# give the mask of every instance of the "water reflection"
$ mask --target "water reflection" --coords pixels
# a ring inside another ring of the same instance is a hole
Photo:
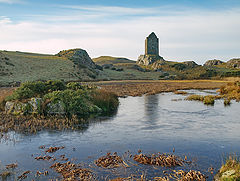
[[[159,101],[159,96],[155,97],[157,96],[152,95],[148,95],[144,97],[144,109],[145,113],[144,120],[147,127],[149,127],[154,128],[157,124],[157,119],[159,119],[159,105],[158,107]]]

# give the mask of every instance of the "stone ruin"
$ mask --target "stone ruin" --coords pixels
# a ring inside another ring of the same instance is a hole
[[[155,63],[153,62],[162,61],[166,61],[162,58],[164,57],[159,56],[159,39],[153,31],[146,39],[145,42],[145,54],[138,57],[137,64],[145,65],[149,65]]]

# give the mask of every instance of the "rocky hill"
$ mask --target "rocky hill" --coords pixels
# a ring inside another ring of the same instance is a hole
[[[81,49],[77,49],[73,50],[67,50],[59,52],[57,55],[53,55],[30,53],[15,51],[0,51],[0,86],[6,86],[14,84],[21,82],[37,80],[63,80],[67,81],[78,80],[92,80],[96,78],[101,71],[97,69],[95,64],[88,55],[86,51]]]
[[[74,62],[74,64],[81,66],[84,66],[90,68],[94,68],[92,69],[96,68],[96,65],[95,64],[89,56],[87,52],[85,50],[81,49],[71,49],[69,50],[65,50],[61,51],[57,54],[55,55],[57,56],[66,58]]]
[[[229,60],[226,65],[228,66],[226,67],[233,68],[240,69],[240,58],[236,58]]]

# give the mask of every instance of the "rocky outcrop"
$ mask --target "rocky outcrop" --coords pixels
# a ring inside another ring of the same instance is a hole
[[[215,60],[209,60],[205,62],[204,66],[214,66],[223,64],[225,62],[223,62],[219,60],[213,59]]]
[[[235,68],[240,69],[240,58],[236,58],[229,60],[227,63],[227,67],[231,68]]]
[[[195,62],[193,61],[185,61],[182,63],[188,66],[188,67],[193,68],[199,65]]]
[[[147,65],[145,66],[150,65],[154,63],[157,62],[165,61],[163,58],[163,57],[156,55],[141,55],[138,57],[137,64],[143,65]]]
[[[5,112],[8,114],[18,115],[22,115],[28,113],[35,114],[39,114],[41,110],[41,106],[42,100],[41,98],[32,98],[31,100],[26,103],[15,101],[17,102],[8,101],[6,102],[5,107]]]
[[[78,65],[82,65],[89,68],[94,68],[95,70],[96,66],[96,65],[89,56],[87,52],[85,50],[81,49],[72,49],[68,50],[65,50],[61,51],[56,55],[60,57],[65,57],[71,60],[76,64]]]
[[[58,102],[51,102],[48,104],[47,105],[46,109],[46,113],[52,115],[50,114],[58,115],[56,114],[60,115],[59,114],[61,115],[66,114],[65,108],[65,104],[61,101],[56,101]]]

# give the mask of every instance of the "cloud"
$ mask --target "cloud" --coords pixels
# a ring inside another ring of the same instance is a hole
[[[133,18],[129,18],[112,21],[97,22],[98,18],[96,12],[88,14],[91,18],[86,15],[85,19],[81,18],[81,13],[57,16],[44,16],[44,19],[52,19],[52,23],[45,21],[41,21],[41,15],[37,21],[24,21],[17,23],[12,22],[8,17],[0,17],[0,49],[27,51],[43,53],[50,53],[54,54],[63,49],[75,48],[79,47],[87,50],[91,57],[106,55],[126,57],[136,60],[139,55],[144,53],[144,38],[153,31],[160,37],[160,54],[165,58],[169,60],[181,61],[186,60],[193,60],[201,64],[208,59],[219,58],[217,59],[227,60],[234,57],[239,57],[240,47],[239,48],[240,36],[239,32],[240,26],[240,13],[239,9],[228,10],[216,12],[204,11],[186,11],[181,13],[181,16],[174,14],[166,16],[157,15],[153,16],[142,16]],[[130,9],[120,9],[118,13],[123,13]],[[145,10],[142,8],[134,11],[137,13]],[[92,18],[93,22],[88,20]]]
[[[24,1],[20,0],[0,0],[0,3],[15,4],[13,3],[22,3]]]

